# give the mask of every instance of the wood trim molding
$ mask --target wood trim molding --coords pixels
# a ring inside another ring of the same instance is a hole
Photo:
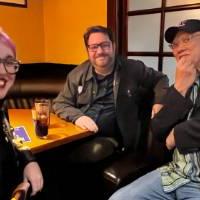
[[[19,7],[23,8],[27,8],[27,0],[20,1],[14,0],[7,1],[1,0],[0,1],[0,5],[7,6]]]

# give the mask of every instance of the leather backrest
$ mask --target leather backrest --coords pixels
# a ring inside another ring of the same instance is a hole
[[[18,73],[16,77],[16,80],[7,97],[7,104],[8,108],[31,108],[34,98],[48,98],[52,99],[55,98],[64,85],[67,75],[76,65],[53,64],[51,63],[36,63],[34,64],[22,64]]]

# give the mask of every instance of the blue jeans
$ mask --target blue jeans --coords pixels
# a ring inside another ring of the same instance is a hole
[[[164,192],[162,187],[161,180],[161,176],[159,170],[155,170],[143,176],[126,186],[120,189],[112,195],[109,199],[110,200],[177,200],[183,200],[187,199],[188,200],[200,200],[200,183],[197,183],[191,182],[180,187],[174,191],[169,193]]]

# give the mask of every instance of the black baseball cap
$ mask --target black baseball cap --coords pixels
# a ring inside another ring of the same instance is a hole
[[[177,33],[181,31],[183,32],[192,33],[200,31],[200,20],[196,19],[190,19],[183,21],[177,26],[173,26],[168,28],[165,33],[165,39],[168,43],[172,43],[172,42],[174,39]]]

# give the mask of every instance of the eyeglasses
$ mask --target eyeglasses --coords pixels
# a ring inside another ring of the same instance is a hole
[[[101,49],[105,51],[110,49],[111,47],[111,43],[109,42],[101,42],[103,43],[96,44],[92,44],[87,46],[89,51],[92,52],[96,52],[100,46],[101,48]]]
[[[195,37],[199,37],[200,35],[200,34],[191,34],[181,39],[181,43],[185,45],[191,42]],[[180,43],[180,41],[178,42],[174,42],[170,44],[169,43],[169,47],[173,50],[179,47]]]
[[[9,58],[1,59],[0,60],[0,64],[2,63],[6,72],[9,74],[15,74],[19,71],[20,63],[19,61],[11,57],[7,57]]]

